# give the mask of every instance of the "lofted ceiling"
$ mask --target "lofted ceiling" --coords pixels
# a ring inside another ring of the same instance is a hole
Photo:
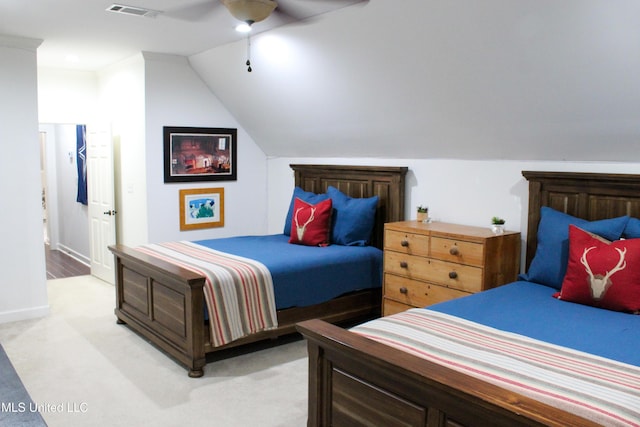
[[[640,4],[638,0],[372,0],[363,2],[326,0],[279,0],[295,18],[275,16],[256,24],[251,46],[252,73],[246,73],[247,46],[245,37],[232,30],[236,22],[216,0],[132,0],[126,4],[164,12],[151,19],[104,12],[112,2],[97,0],[0,0],[0,33],[45,39],[38,53],[39,65],[86,69],[97,69],[142,51],[184,55],[213,92],[268,156],[293,157],[427,158],[640,162]],[[77,55],[78,61],[70,64],[65,58],[69,54]]]

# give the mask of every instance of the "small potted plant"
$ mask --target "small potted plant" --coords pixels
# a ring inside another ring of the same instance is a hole
[[[491,227],[494,234],[501,234],[504,232],[504,228],[505,220],[502,218],[495,216],[493,216],[491,222]]]
[[[418,205],[417,208],[417,221],[425,223],[428,222],[429,217],[428,212],[428,206]]]

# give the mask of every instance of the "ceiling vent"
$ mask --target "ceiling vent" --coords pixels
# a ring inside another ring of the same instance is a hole
[[[161,12],[148,9],[145,9],[137,7],[129,6],[118,4],[113,4],[106,9],[106,10],[111,12],[124,14],[138,16],[148,17],[152,18],[158,15]]]

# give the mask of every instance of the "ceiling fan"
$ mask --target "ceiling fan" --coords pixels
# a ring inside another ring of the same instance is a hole
[[[241,22],[248,25],[262,21],[273,15],[278,15],[280,23],[288,23],[305,20],[322,13],[358,3],[367,3],[368,0],[242,0],[189,0],[183,4],[160,13],[176,19],[191,21],[202,21],[212,11],[224,6],[232,16]],[[118,4],[119,8],[125,7]]]
[[[322,13],[357,3],[367,3],[369,0],[310,0],[300,1],[284,0],[277,2],[273,0],[201,0],[187,6],[183,6],[170,11],[171,16],[179,19],[200,20],[206,14],[222,4],[232,16],[243,24],[236,27],[238,31],[247,33],[248,57],[250,57],[250,42],[249,33],[254,23],[260,22],[275,14],[285,22],[293,22],[305,20]],[[251,72],[250,59],[247,59],[247,71]]]
[[[250,26],[254,23],[262,21],[271,15],[278,5],[276,1],[270,0],[220,0],[230,13],[234,17]]]
[[[273,0],[218,0],[225,6],[232,16],[250,26],[254,23],[264,20],[274,13],[291,21],[299,21],[315,15],[357,3],[367,3],[369,0],[312,0],[300,1],[282,0],[280,3]],[[330,5],[319,9],[309,4],[313,3]],[[308,8],[311,6],[310,13]],[[312,12],[315,8],[316,12]]]

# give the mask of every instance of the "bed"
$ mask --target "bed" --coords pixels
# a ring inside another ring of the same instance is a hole
[[[311,304],[298,305],[293,297],[274,313],[277,326],[264,329],[240,338],[215,342],[215,330],[219,325],[209,319],[209,311],[205,309],[207,278],[192,268],[186,268],[148,249],[127,247],[123,245],[115,245],[109,247],[115,258],[116,274],[116,303],[115,314],[118,322],[127,326],[187,368],[189,377],[203,376],[208,354],[257,341],[274,338],[296,332],[294,324],[307,319],[318,318],[333,323],[347,322],[378,316],[380,311],[380,290],[379,283],[357,291],[344,292],[324,300],[319,297]],[[292,165],[296,189],[311,193],[325,193],[330,188],[339,190],[343,195],[352,198],[369,199],[377,195],[371,247],[382,248],[384,222],[404,219],[404,180],[407,167],[348,166],[340,165]],[[212,246],[233,246],[234,239],[220,239],[222,242],[207,242]],[[278,241],[273,244],[282,244],[282,237],[271,236]],[[250,240],[256,236],[245,236]]]
[[[600,425],[640,425],[640,316],[556,299],[559,290],[550,287],[541,276],[554,269],[539,269],[538,245],[549,253],[547,234],[548,215],[570,215],[582,226],[584,220],[597,224],[624,216],[640,217],[640,175],[548,172],[523,171],[529,183],[529,195],[526,273],[516,282],[485,292],[422,309],[415,309],[362,324],[348,330],[317,320],[301,322],[297,328],[308,341],[309,367],[309,426],[348,425],[421,426],[503,426],[526,425],[581,426]],[[558,367],[559,374],[576,371],[595,397],[583,393],[582,389],[546,373],[549,366]],[[575,262],[588,267],[587,251],[573,255],[580,247],[572,241],[567,250],[568,263]],[[451,343],[457,339],[473,350],[460,365]],[[610,271],[619,274],[627,265],[620,250]],[[492,353],[495,341],[515,345],[522,354],[504,344],[508,355]],[[522,379],[528,376],[550,381],[546,386],[531,386]],[[566,279],[574,270],[567,265],[564,270],[554,271]],[[536,304],[553,306],[554,313],[541,315],[543,308]],[[603,396],[612,397],[616,402],[590,403]],[[472,333],[458,336],[457,328],[475,328]],[[541,354],[539,365],[529,365],[530,359]],[[607,389],[598,387],[619,387],[622,397]],[[570,342],[555,335],[563,329]],[[532,342],[538,347],[520,347],[521,342]],[[625,245],[636,245],[633,240],[617,242]],[[511,376],[497,369],[512,369]],[[476,314],[479,305],[489,309]],[[401,336],[396,327],[409,330]],[[568,232],[578,235],[573,226]],[[628,251],[626,261],[632,262]],[[640,221],[635,221],[636,233]],[[594,274],[596,281],[603,278]]]

